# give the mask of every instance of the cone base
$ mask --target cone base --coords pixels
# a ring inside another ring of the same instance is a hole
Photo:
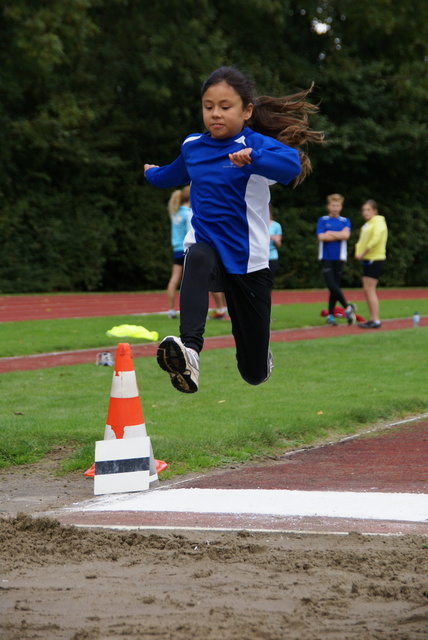
[[[158,474],[165,470],[168,466],[169,465],[165,462],[160,460],[155,459],[155,463],[156,471]],[[93,463],[90,468],[86,471],[84,472],[84,476],[87,477],[94,477],[95,475],[95,463]]]
[[[94,477],[95,475],[95,464],[94,462],[88,470],[84,472],[84,476],[89,477]]]
[[[155,458],[155,463],[156,471],[158,474],[165,470],[168,466],[169,465],[165,462],[160,460],[156,460]]]

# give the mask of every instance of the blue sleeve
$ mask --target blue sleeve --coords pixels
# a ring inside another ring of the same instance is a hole
[[[149,169],[145,172],[145,176],[148,182],[152,185],[159,188],[166,188],[179,186],[187,184],[191,181],[186,168],[182,155],[180,154],[171,164],[160,167],[154,167]]]
[[[319,235],[317,234],[324,233],[325,229],[324,221],[324,217],[320,217],[318,220],[316,229],[316,233],[317,237]]]
[[[299,155],[298,151],[269,137],[265,137],[262,146],[257,149],[253,149],[251,153],[251,172],[282,184],[287,184],[299,175],[301,170]]]

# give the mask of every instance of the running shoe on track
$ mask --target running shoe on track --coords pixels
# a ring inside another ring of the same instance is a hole
[[[356,316],[356,305],[352,303],[349,303],[345,310],[345,314],[348,322],[348,325],[355,325],[357,321]]]
[[[382,326],[380,321],[368,320],[367,322],[361,323],[358,324],[359,327],[365,329],[377,329],[382,327],[380,326]]]
[[[170,375],[171,382],[174,387],[181,392],[186,393],[194,393],[198,391],[199,366],[199,355],[193,350],[184,346],[182,342],[179,338],[172,336],[167,336],[160,344],[157,351],[157,361],[160,367]]]

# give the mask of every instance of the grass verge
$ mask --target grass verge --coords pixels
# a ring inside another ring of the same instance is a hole
[[[370,332],[346,337],[272,344],[276,367],[271,378],[265,385],[253,388],[242,381],[236,369],[233,348],[202,352],[200,390],[196,395],[179,394],[171,385],[168,376],[158,367],[154,358],[135,358],[135,367],[147,430],[151,438],[156,458],[168,461],[169,467],[162,477],[220,466],[226,463],[243,461],[355,432],[368,425],[406,415],[425,412],[428,407],[426,388],[426,348],[428,329],[422,327],[413,331]],[[0,446],[0,467],[35,462],[59,447],[71,448],[75,454],[64,462],[64,471],[88,468],[93,461],[95,441],[103,439],[112,375],[112,368],[79,365],[26,372],[14,372],[0,376],[2,438]]]

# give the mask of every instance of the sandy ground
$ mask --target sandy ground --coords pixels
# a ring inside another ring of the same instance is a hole
[[[426,638],[428,625],[428,536],[366,536],[351,531],[346,535],[227,532],[126,532],[65,526],[41,514],[91,497],[92,483],[79,473],[62,478],[53,475],[64,452],[59,451],[49,462],[12,469],[0,473],[2,492],[0,523],[0,637],[4,640],[43,639],[62,640],[158,639],[167,640],[284,640],[410,640]]]
[[[66,526],[42,514],[92,498],[93,484],[80,473],[59,477],[55,473],[65,452],[59,450],[50,460],[34,465],[0,471],[0,640],[114,640],[118,639],[163,640],[426,640],[428,633],[428,536],[368,536],[351,531],[346,535],[228,532],[127,532]],[[44,317],[51,317],[54,300],[45,300]],[[4,314],[9,299],[0,298],[0,310]],[[129,313],[129,295],[124,306]],[[136,312],[141,311],[140,300]]]

